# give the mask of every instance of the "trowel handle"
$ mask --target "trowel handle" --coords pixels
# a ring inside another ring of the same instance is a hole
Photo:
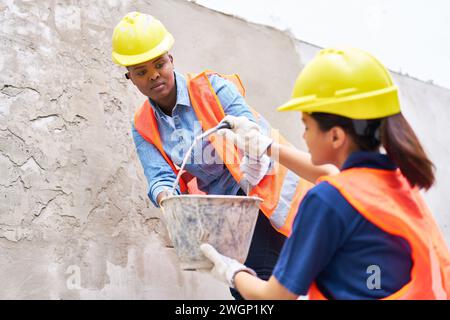
[[[215,129],[217,130],[224,129],[232,129],[233,127],[231,123],[226,120],[224,121],[223,121],[217,125]]]

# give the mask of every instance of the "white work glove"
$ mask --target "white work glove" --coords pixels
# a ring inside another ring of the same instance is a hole
[[[271,163],[270,157],[264,154],[260,159],[255,159],[247,157],[249,156],[244,156],[242,161],[240,165],[241,172],[244,174],[243,178],[247,180],[252,186],[256,186],[262,180],[269,170]]]
[[[199,247],[203,253],[214,265],[210,272],[215,278],[227,284],[230,288],[235,288],[234,283],[234,278],[236,274],[240,271],[245,271],[253,275],[253,276],[257,276],[255,271],[238,262],[238,261],[225,256],[218,253],[214,247],[209,244],[203,244]]]
[[[218,130],[217,134],[223,136],[227,139],[229,139],[241,150],[247,155],[252,158],[257,159],[261,158],[266,152],[269,146],[273,143],[273,139],[262,134],[258,125],[244,116],[237,117],[228,115],[220,122],[228,122],[232,129],[222,129]]]

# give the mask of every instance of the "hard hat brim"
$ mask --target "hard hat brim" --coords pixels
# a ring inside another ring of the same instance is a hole
[[[135,65],[143,63],[154,59],[160,56],[169,51],[172,47],[174,43],[174,38],[169,32],[161,42],[158,46],[144,53],[137,55],[122,55],[115,52],[112,53],[112,58],[115,63],[126,67]]]
[[[326,113],[338,115],[354,119],[374,119],[386,117],[400,113],[400,104],[398,96],[398,90],[396,86],[391,87],[374,92],[352,95],[340,98],[331,98],[321,99],[316,97],[315,95],[293,98],[278,108],[277,111],[296,111],[309,113],[316,112]]]

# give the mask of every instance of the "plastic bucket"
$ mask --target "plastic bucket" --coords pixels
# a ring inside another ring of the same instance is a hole
[[[165,198],[160,204],[163,211],[162,219],[165,224],[177,255],[179,258],[182,269],[187,270],[208,268],[212,267],[212,263],[203,255],[199,248],[201,243],[208,243],[215,247],[220,253],[244,263],[247,257],[259,210],[259,204],[263,200],[257,197],[212,195],[182,195]]]

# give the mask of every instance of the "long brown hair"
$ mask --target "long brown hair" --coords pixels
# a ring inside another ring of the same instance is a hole
[[[345,132],[351,136],[353,140],[360,150],[367,151],[378,151],[381,145],[383,146],[386,151],[389,158],[396,164],[412,186],[416,186],[427,190],[435,183],[434,169],[434,165],[427,156],[423,148],[416,135],[407,121],[401,113],[386,118],[369,120],[355,120],[341,116],[323,113],[312,113],[311,115],[318,124],[321,131],[327,131],[336,126],[341,127]]]

